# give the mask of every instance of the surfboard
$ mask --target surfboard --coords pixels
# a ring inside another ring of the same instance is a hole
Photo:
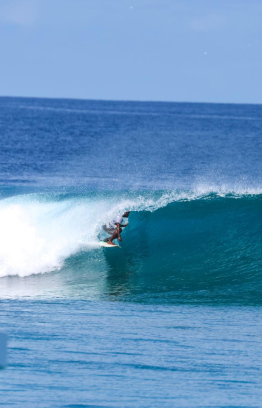
[[[110,248],[122,248],[118,245],[112,245],[107,243],[103,241],[100,241],[100,245],[103,247]]]

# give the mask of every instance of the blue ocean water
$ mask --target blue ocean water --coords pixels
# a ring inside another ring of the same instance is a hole
[[[262,105],[236,105],[95,101],[7,98],[0,98],[0,268],[1,330],[9,335],[8,367],[0,372],[0,401],[3,406],[58,407],[260,407],[262,400],[260,381],[262,368],[261,357],[262,253],[262,167],[261,163],[262,139]],[[105,236],[101,226],[126,210],[130,210],[129,225],[123,230],[121,248],[107,249],[99,247],[99,240]]]

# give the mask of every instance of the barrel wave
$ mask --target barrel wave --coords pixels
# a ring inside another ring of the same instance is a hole
[[[22,290],[27,296],[31,281],[37,279],[39,295],[61,296],[121,300],[137,302],[235,302],[245,304],[261,303],[262,262],[261,239],[262,223],[262,195],[258,193],[219,193],[171,192],[156,191],[152,192],[121,192],[121,196],[109,193],[24,195],[3,199],[0,204],[0,273],[3,288],[8,285],[9,296],[11,284],[14,294]],[[99,241],[103,236],[101,225],[111,220],[114,215],[130,209],[129,227],[123,230],[121,248],[107,249],[99,247]]]
[[[209,301],[220,300],[243,302],[248,301],[259,302],[261,294],[262,270],[261,232],[262,228],[262,196],[228,197],[218,197],[214,194],[204,199],[182,202],[174,202],[151,213],[145,212],[134,214],[135,221],[130,232],[127,236],[124,244],[126,252],[135,260],[138,253],[140,261],[134,268],[141,279],[146,279],[146,285],[142,284],[144,291],[149,286],[156,295],[167,293],[168,300],[172,299],[200,299]]]

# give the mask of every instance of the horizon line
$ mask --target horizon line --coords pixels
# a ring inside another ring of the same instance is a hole
[[[187,101],[178,101],[152,100],[120,99],[111,99],[91,98],[63,97],[31,96],[22,96],[4,95],[0,95],[0,98],[6,98],[29,99],[35,99],[58,100],[68,100],[98,102],[120,102],[129,103],[127,102],[134,103],[165,103],[176,104],[174,103],[181,104],[207,104],[228,105],[262,105],[262,103],[250,102],[221,102]]]

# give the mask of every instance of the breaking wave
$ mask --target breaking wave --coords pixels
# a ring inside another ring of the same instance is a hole
[[[128,293],[135,293],[140,297],[149,292],[152,294],[181,292],[208,291],[210,297],[213,291],[227,293],[237,290],[239,296],[248,296],[261,290],[262,264],[262,215],[262,195],[260,191],[242,192],[219,191],[215,192],[203,190],[189,192],[182,191],[170,192],[137,192],[73,194],[31,194],[2,199],[0,203],[0,277],[15,275],[22,277],[54,271],[61,273],[67,268],[74,268],[75,277],[78,272],[77,262],[85,263],[86,278],[91,270],[99,270],[102,261],[111,274],[129,274]],[[117,214],[122,214],[126,210],[131,210],[128,227],[124,231],[120,250],[104,249],[98,245],[102,235],[101,225],[109,221]]]

